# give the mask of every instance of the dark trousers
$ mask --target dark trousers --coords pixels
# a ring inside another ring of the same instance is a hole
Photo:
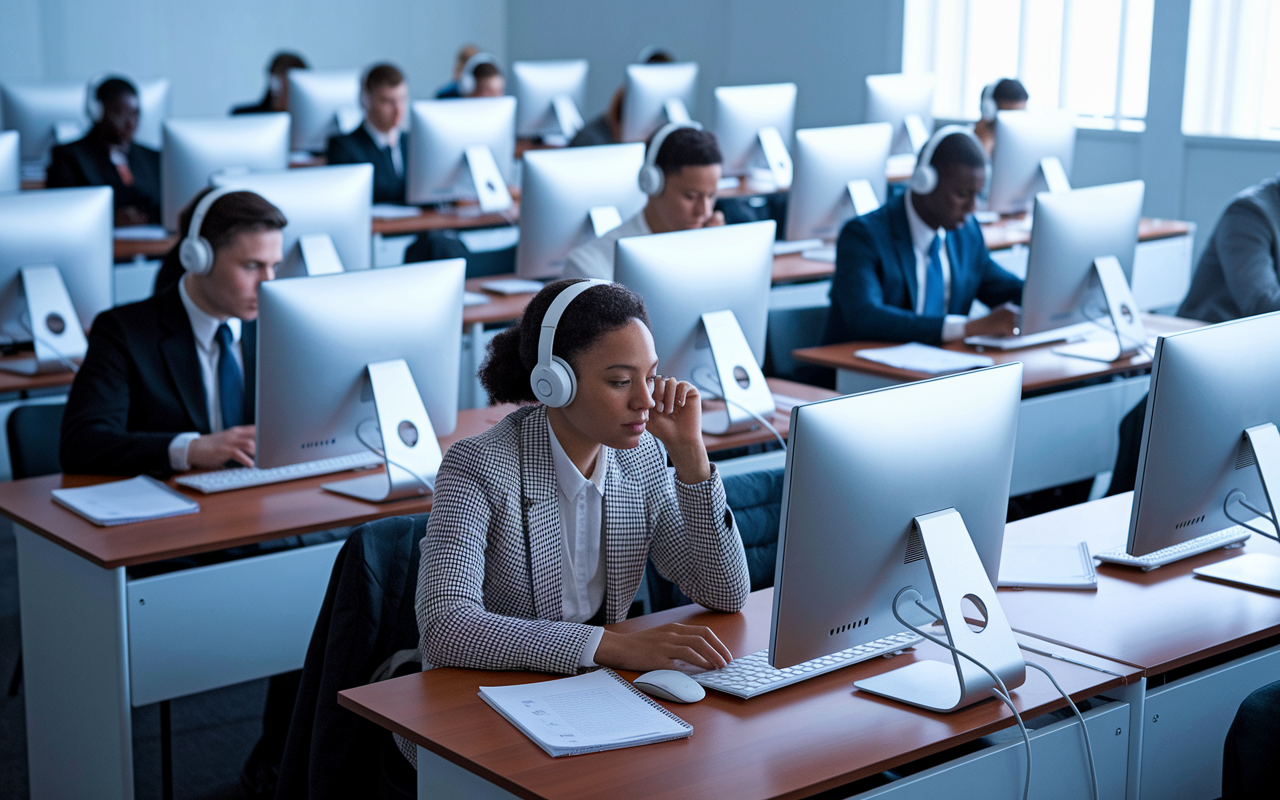
[[[1222,800],[1244,800],[1275,797],[1280,788],[1280,766],[1277,758],[1280,754],[1280,680],[1253,691],[1241,704],[1225,740],[1222,785]]]

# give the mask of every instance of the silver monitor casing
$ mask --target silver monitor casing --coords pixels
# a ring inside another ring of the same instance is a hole
[[[20,132],[7,131],[0,131],[0,193],[20,191],[21,185]]]
[[[516,126],[517,137],[537,137],[549,133],[560,133],[552,101],[562,95],[571,99],[580,113],[585,104],[589,62],[585,59],[566,59],[562,60],[519,61],[512,62],[512,73],[518,112]]]
[[[360,73],[355,70],[294,70],[287,72],[288,90],[287,109],[292,121],[291,148],[295,151],[323,153],[327,150],[329,137],[339,133],[337,122],[339,112],[360,110]]]
[[[179,211],[200,191],[209,185],[213,174],[225,170],[237,172],[285,169],[288,165],[290,118],[285,112],[234,116],[226,118],[170,119],[164,122],[164,143],[161,156],[162,222],[169,231],[177,231]]]
[[[412,103],[409,151],[407,159],[407,201],[411,204],[427,204],[471,200],[477,197],[465,155],[466,147],[473,145],[485,145],[490,150],[506,183],[511,186],[514,176],[515,125],[517,102],[514,96],[494,98],[472,98],[416,101]]]
[[[6,130],[18,130],[21,135],[21,160],[26,163],[46,164],[52,147],[56,144],[54,126],[59,123],[72,122],[85,126],[85,85],[81,83],[44,83],[38,84],[0,84],[0,116]]]
[[[1022,298],[1021,330],[1024,335],[1038,333],[1108,316],[1108,312],[1094,268],[1093,261],[1101,256],[1113,256],[1118,259],[1127,281],[1131,282],[1145,189],[1144,181],[1139,180],[1056,193],[1042,192],[1036,196],[1026,277]]]
[[[1042,159],[1052,157],[1058,159],[1069,178],[1072,169],[1076,134],[1075,116],[1067,110],[1012,110],[997,112],[988,203],[990,210],[1000,213],[1017,213],[1029,210],[1037,193],[1044,191],[1047,187],[1040,165]]]
[[[722,154],[723,176],[745,176],[750,174],[757,161],[760,149],[758,134],[761,129],[771,127],[776,128],[786,146],[791,147],[797,92],[796,84],[792,83],[717,87],[714,91],[716,106],[715,131]]]
[[[640,143],[527,151],[523,157],[520,233],[516,256],[517,274],[523,278],[536,279],[560,276],[570,251],[596,237],[589,216],[590,209],[608,206],[616,207],[623,222],[643,210],[648,198],[639,188],[637,177],[645,157],[645,146]]]
[[[167,77],[133,82],[139,91],[140,114],[139,123],[135,138],[138,143],[156,150],[161,149],[163,144],[163,124],[170,114],[170,82]]]
[[[958,510],[992,586],[998,576],[1022,389],[1022,364],[1015,363],[794,407],[791,417],[776,563],[770,663],[781,669],[902,631],[891,610],[899,589],[914,585],[930,606],[937,608],[924,552],[908,547],[915,517],[951,508]]]
[[[886,169],[894,128],[889,122],[865,124],[806,129],[796,131],[794,151],[794,177],[788,200],[786,238],[793,241],[814,238],[834,241],[847,220],[855,214],[847,187],[851,180],[869,181],[881,205],[888,199]]]
[[[623,105],[621,138],[623,142],[644,142],[664,124],[668,121],[664,104],[669,99],[679,99],[689,113],[693,112],[699,66],[694,62],[660,64],[629,64],[626,69],[625,94]]]
[[[28,320],[22,319],[26,311],[20,276],[21,267],[51,264],[57,267],[75,308],[82,328],[87,330],[96,316],[113,305],[113,191],[109,186],[40,190],[0,195],[0,270],[0,335],[15,341],[32,341]]]
[[[268,468],[368,451],[356,436],[358,424],[365,439],[377,445],[377,425],[361,421],[377,419],[372,394],[367,384],[366,367],[371,363],[400,359],[406,360],[437,435],[449,434],[456,428],[460,358],[465,260],[452,259],[373,270],[266,282],[259,287],[257,383],[257,466]]]
[[[765,221],[623,238],[616,243],[614,280],[639,293],[648,307],[660,374],[691,380],[698,369],[697,384],[710,385],[701,368],[709,368],[715,376],[715,368],[702,323],[702,313],[732,310],[758,365],[763,364],[773,260],[772,247],[777,229],[774,220]]]
[[[887,122],[893,125],[894,133],[892,147],[892,154],[914,152],[905,123],[906,116],[913,114],[919,117],[928,131],[932,132],[934,123],[932,110],[935,82],[933,74],[896,74],[867,75],[865,79],[864,123]]]
[[[257,193],[281,210],[288,222],[283,232],[285,263],[289,264],[296,255],[294,249],[301,237],[311,234],[326,234],[332,239],[345,271],[370,269],[371,265],[373,165],[369,164],[351,164],[215,177],[215,185],[243,188]],[[280,277],[296,277],[300,274],[295,271]]]
[[[1243,491],[1251,504],[1265,510],[1268,504],[1250,448],[1242,445],[1246,428],[1280,421],[1280,311],[1160,337],[1156,346],[1140,450],[1127,545],[1129,554],[1142,555],[1234,525],[1224,512],[1224,502],[1233,490]],[[1236,506],[1231,513],[1246,520],[1254,515]]]

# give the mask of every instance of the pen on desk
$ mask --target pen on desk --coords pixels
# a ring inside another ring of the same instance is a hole
[[[1121,674],[1110,671],[1094,665],[1075,660],[1053,653],[1036,649],[1025,645],[1019,644],[1020,648],[1029,652],[1087,668],[1120,678],[1125,678]]]

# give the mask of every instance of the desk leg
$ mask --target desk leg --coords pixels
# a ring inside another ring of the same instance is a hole
[[[473,323],[469,329],[470,351],[471,361],[466,379],[468,401],[464,407],[475,408],[483,407],[487,404],[484,399],[479,396],[478,373],[484,359],[484,323]]]
[[[83,798],[134,798],[125,598],[125,569],[102,569],[29,530],[14,525],[17,546],[30,790],[31,800]]]
[[[1147,689],[1147,679],[1143,678],[1136,682],[1105,693],[1105,696],[1128,703],[1130,711],[1128,752],[1128,768],[1126,784],[1126,800],[1139,800],[1140,794],[1143,733],[1145,726],[1145,700]]]
[[[507,800],[516,800],[516,796],[466,769],[422,747],[418,747],[418,764],[417,775],[419,800]]]

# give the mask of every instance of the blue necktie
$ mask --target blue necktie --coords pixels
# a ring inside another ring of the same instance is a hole
[[[244,385],[241,370],[232,351],[233,341],[229,326],[224,322],[219,327],[216,334],[220,347],[218,366],[219,397],[221,409],[223,429],[244,425]]]
[[[923,317],[939,317],[945,315],[945,305],[943,275],[940,254],[941,236],[935,236],[930,247],[929,261],[927,266],[925,279]]]

